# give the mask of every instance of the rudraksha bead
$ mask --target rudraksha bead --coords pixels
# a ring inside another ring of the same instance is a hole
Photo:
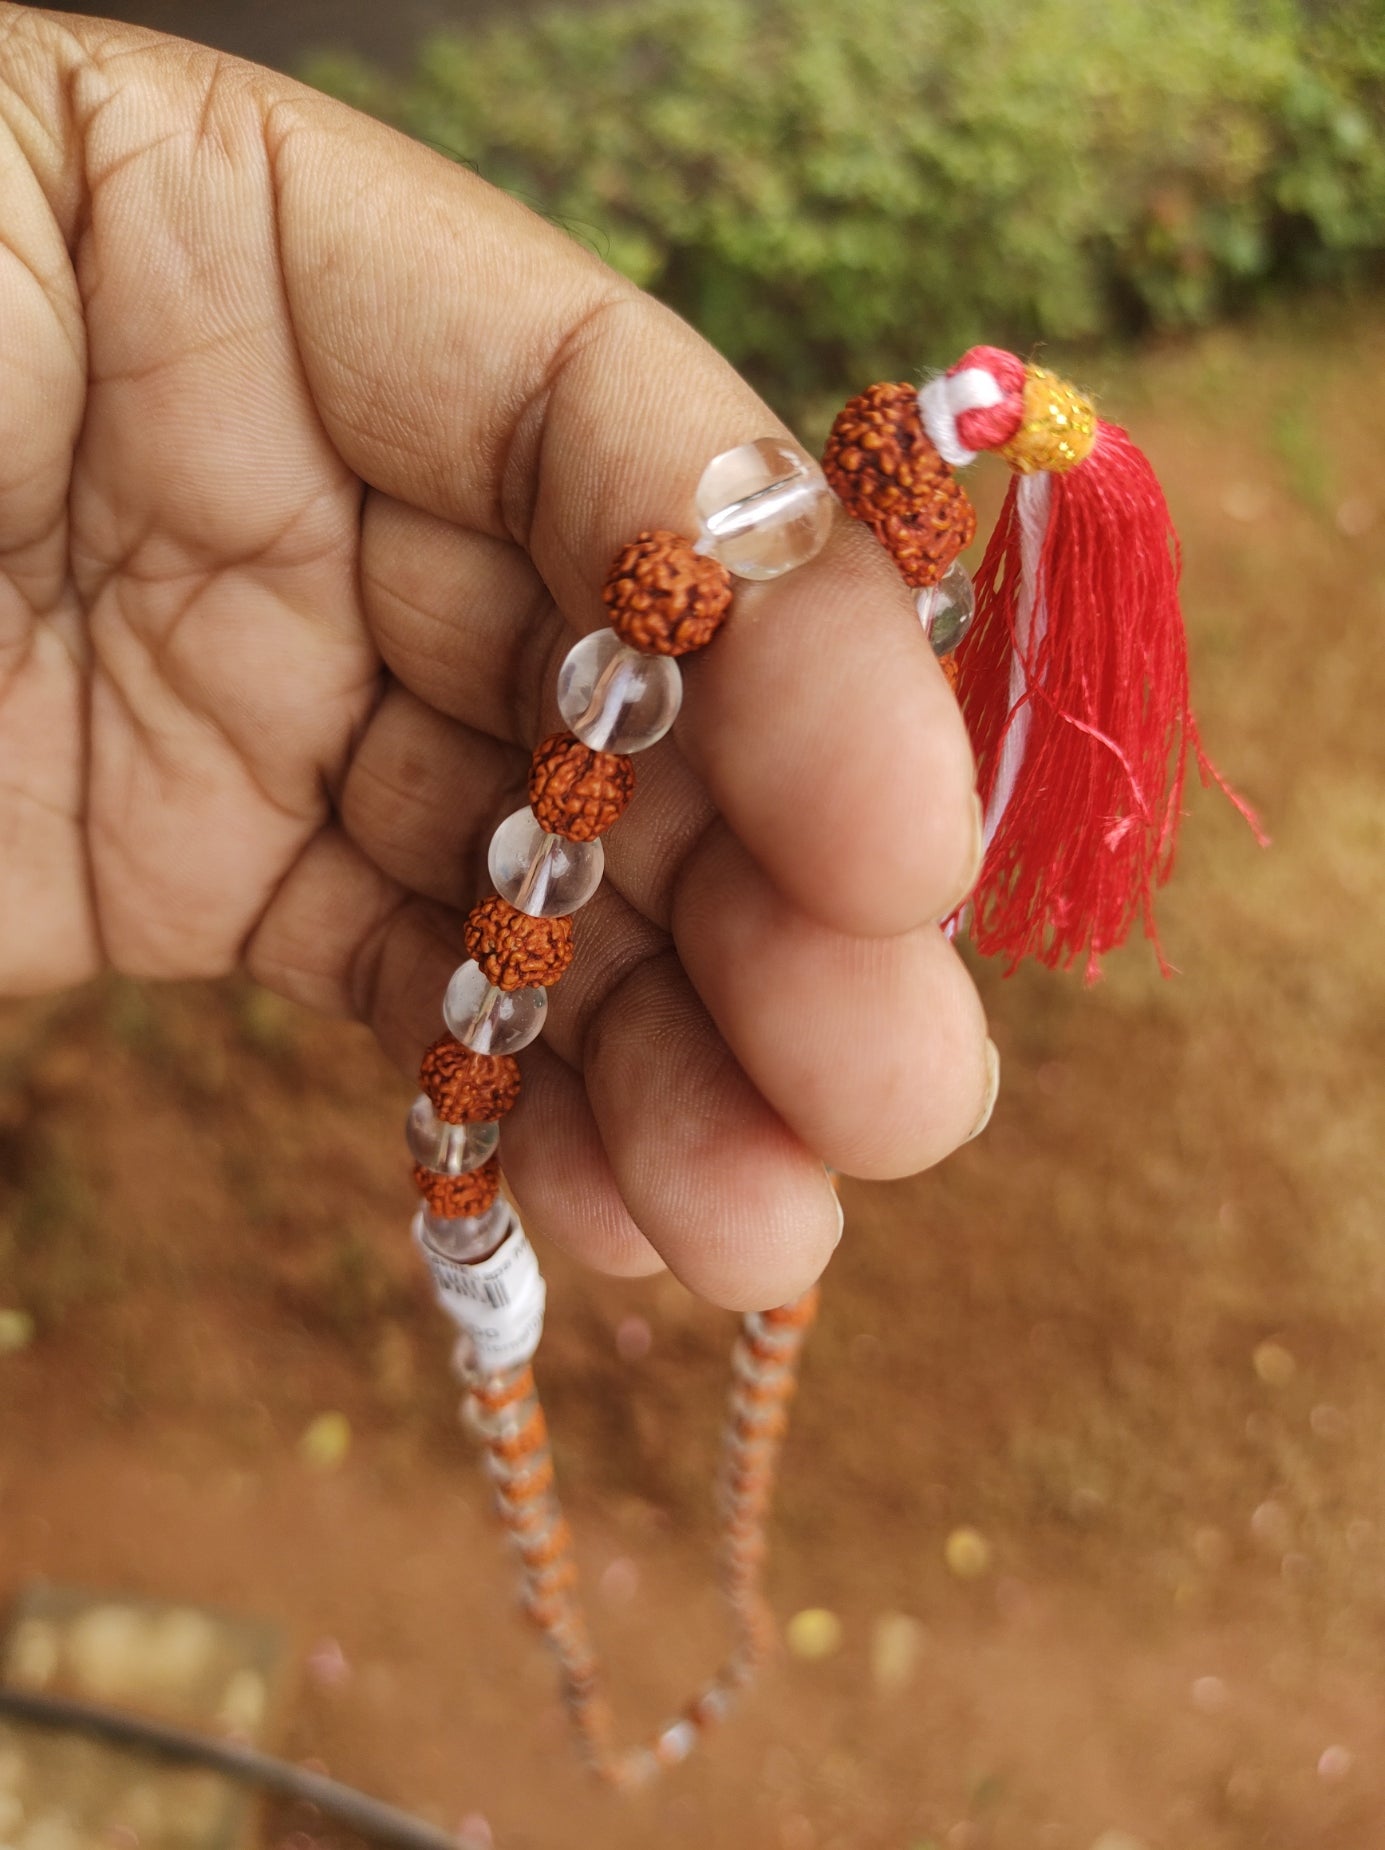
[[[414,1181],[431,1214],[441,1219],[474,1219],[484,1214],[494,1204],[499,1190],[500,1174],[498,1159],[494,1156],[477,1169],[455,1176],[436,1173],[417,1163],[413,1171]]]
[[[549,737],[534,751],[527,791],[534,816],[545,831],[574,841],[589,842],[604,834],[623,813],[635,791],[635,770],[631,757],[590,747],[566,730]]]
[[[423,1055],[419,1075],[420,1089],[427,1095],[439,1117],[450,1123],[482,1123],[500,1119],[513,1108],[521,1092],[521,1075],[516,1061],[511,1056],[476,1054],[450,1034],[445,1034],[432,1044]]]
[[[616,556],[602,591],[612,627],[626,644],[642,652],[678,656],[707,645],[722,623],[733,599],[730,572],[716,560],[697,552],[691,541],[665,529],[643,532]]]
[[[836,418],[823,455],[823,466],[828,480],[849,514],[868,525],[893,559],[908,584],[916,589],[935,584],[975,535],[976,517],[973,505],[924,430],[914,385],[878,383],[848,402]]]
[[[544,917],[527,914],[495,894],[475,905],[467,919],[463,938],[466,950],[490,983],[505,992],[531,987],[546,988],[556,983],[569,969],[573,955],[573,928],[571,916]]]

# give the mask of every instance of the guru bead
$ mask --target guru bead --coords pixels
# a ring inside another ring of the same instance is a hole
[[[557,982],[570,967],[573,956],[573,928],[570,916],[538,917],[520,911],[496,894],[474,905],[464,928],[464,946],[490,983],[506,993],[529,986],[548,987]]]
[[[495,1202],[499,1190],[500,1176],[498,1160],[493,1156],[480,1167],[459,1175],[439,1174],[417,1163],[413,1171],[414,1181],[431,1214],[441,1219],[473,1219],[485,1214]]]
[[[569,732],[560,732],[545,740],[533,753],[528,788],[530,805],[536,820],[545,831],[575,841],[592,841],[606,832],[621,816],[634,794],[635,768],[629,756],[593,749]]]
[[[850,515],[868,525],[890,554],[909,586],[919,589],[936,584],[975,535],[976,517],[971,503],[924,429],[914,386],[881,383],[850,400],[835,419],[822,460],[827,479]]]
[[[676,657],[707,645],[720,627],[732,603],[731,573],[715,559],[699,554],[691,542],[671,531],[644,531],[616,556],[601,592],[614,630],[624,643],[642,652]]]
[[[419,1083],[440,1118],[451,1124],[482,1123],[500,1119],[512,1109],[521,1094],[521,1075],[517,1063],[511,1057],[478,1054],[468,1049],[449,1033],[440,1037],[426,1050],[420,1066]]]

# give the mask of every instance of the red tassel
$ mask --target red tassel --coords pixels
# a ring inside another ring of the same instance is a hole
[[[1013,481],[978,575],[978,614],[974,630],[958,651],[957,691],[978,758],[980,789],[991,837],[972,907],[972,935],[981,952],[1003,956],[1010,970],[1026,955],[1061,969],[1083,958],[1088,981],[1099,976],[1099,962],[1141,919],[1167,974],[1153,917],[1153,895],[1172,872],[1189,747],[1204,781],[1217,781],[1260,834],[1250,811],[1217,774],[1202,750],[1190,706],[1186,645],[1178,597],[1179,548],[1164,496],[1150,464],[1121,428],[1101,422],[1089,458],[1061,474],[1028,474]],[[1034,571],[1031,634],[1021,647],[1023,519],[1026,496],[1035,529],[1049,497],[1047,522],[1029,543]],[[972,440],[977,413],[964,413],[958,427]]]
[[[961,497],[949,472],[994,449],[1018,472],[979,571],[976,623],[948,663],[976,753],[987,835],[982,872],[966,913],[979,950],[1003,957],[1011,970],[1026,956],[1060,969],[1084,959],[1088,981],[1140,919],[1168,973],[1154,925],[1153,895],[1172,872],[1189,749],[1205,782],[1216,781],[1263,839],[1251,810],[1224,783],[1202,751],[1189,701],[1187,652],[1178,595],[1179,549],[1164,496],[1150,465],[1121,428],[1098,421],[1085,397],[1055,376],[1000,349],[978,346],[916,393],[899,386],[875,386],[843,408],[830,436],[823,466],[849,511],[870,523],[915,586],[937,584],[965,537],[949,511]],[[928,537],[926,570],[915,571],[914,550],[901,555],[899,535]]]

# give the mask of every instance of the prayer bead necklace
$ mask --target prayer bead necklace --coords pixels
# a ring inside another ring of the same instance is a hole
[[[1152,892],[1169,874],[1187,749],[1210,778],[1189,708],[1175,537],[1154,472],[1123,431],[1098,420],[1085,397],[1047,371],[993,348],[978,348],[923,386],[879,383],[850,401],[836,418],[821,468],[793,443],[772,437],[722,453],[707,466],[694,494],[699,537],[644,531],[618,553],[602,590],[611,625],[574,643],[558,671],[557,702],[566,728],[534,750],[525,807],[497,827],[487,861],[496,892],[473,907],[463,933],[468,957],[449,981],[442,1009],[448,1032],[426,1051],[407,1129],[421,1197],[413,1232],[459,1335],[453,1364],[470,1391],[464,1414],[482,1441],[500,1516],[519,1556],[524,1604],[557,1656],[562,1690],[582,1752],[603,1779],[627,1787],[682,1759],[751,1679],[773,1633],[760,1586],[768,1511],[802,1344],[817,1308],[816,1288],[791,1304],[745,1317],[737,1342],[720,1474],[721,1576],[734,1642],[723,1670],[644,1747],[620,1748],[598,1681],[531,1363],[542,1331],[545,1291],[533,1250],[500,1186],[500,1123],[521,1092],[515,1055],[544,1029],[548,990],[572,963],[572,915],[596,893],[604,870],[603,840],[634,794],[634,755],[665,737],[682,703],[679,657],[708,645],[731,612],[735,579],[772,580],[812,560],[827,541],[838,499],[885,547],[913,592],[923,632],[956,689],[977,752],[987,851],[974,898],[945,927],[952,934],[968,924],[980,949],[1064,966],[1085,957],[1089,975],[1139,917],[1152,937]],[[975,534],[975,511],[952,471],[994,448],[1016,474],[975,585],[957,557]]]

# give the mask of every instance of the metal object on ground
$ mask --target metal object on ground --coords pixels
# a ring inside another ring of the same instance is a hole
[[[285,1651],[277,1628],[190,1604],[38,1586],[21,1593],[0,1643],[0,1683],[37,1693],[90,1700],[207,1734],[264,1747],[277,1719],[283,1692]],[[255,1813],[254,1795],[218,1773],[142,1757],[88,1738],[0,1720],[0,1843],[24,1850],[105,1850],[122,1843],[148,1850],[248,1850]]]

